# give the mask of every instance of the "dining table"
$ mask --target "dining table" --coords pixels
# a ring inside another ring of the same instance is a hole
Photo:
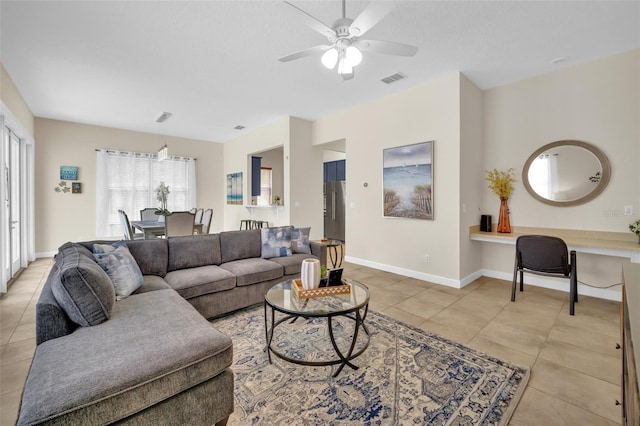
[[[157,220],[142,220],[140,221],[130,221],[131,226],[136,229],[141,231],[144,235],[144,239],[148,239],[152,238],[163,237],[165,234],[165,223]],[[202,233],[202,223],[194,223],[194,229],[198,234]]]

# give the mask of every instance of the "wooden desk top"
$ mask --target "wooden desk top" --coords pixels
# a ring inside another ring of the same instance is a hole
[[[575,250],[579,252],[613,256],[629,258],[634,263],[640,263],[640,247],[637,236],[631,233],[576,230],[526,227],[512,227],[512,233],[497,233],[494,226],[491,232],[483,232],[479,230],[479,224],[469,227],[469,236],[471,240],[515,245],[516,239],[522,235],[544,235],[555,236],[563,239],[570,250]]]

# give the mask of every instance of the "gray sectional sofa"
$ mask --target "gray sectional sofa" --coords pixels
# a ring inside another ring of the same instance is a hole
[[[302,260],[311,257],[319,258],[322,264],[327,263],[322,244],[310,242],[311,254],[300,253],[271,259],[261,258],[261,230],[223,232],[219,234],[148,240],[127,241],[127,247],[142,275],[142,285],[128,297],[117,300],[110,278],[95,260],[92,252],[94,245],[113,243],[102,241],[65,244],[60,248],[37,305],[36,316],[37,347],[24,390],[18,425],[143,424],[202,425],[225,424],[233,409],[233,374],[231,370],[233,347],[231,339],[218,331],[205,319],[221,315],[263,301],[264,295],[271,286],[284,280],[299,277]]]

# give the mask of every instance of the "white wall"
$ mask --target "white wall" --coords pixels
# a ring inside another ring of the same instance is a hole
[[[320,119],[313,123],[314,145],[320,145],[326,142],[345,139],[348,165],[346,172],[346,236],[348,260],[417,277],[457,286],[460,278],[459,253],[460,212],[460,74],[454,74],[425,85]],[[383,217],[382,198],[382,149],[435,140],[434,153],[434,220],[420,220]],[[423,257],[428,253],[432,261],[426,264]],[[369,183],[365,189],[363,182]]]
[[[139,152],[154,153],[166,142],[172,155],[196,157],[197,200],[199,207],[212,208],[214,212],[210,232],[214,233],[220,231],[224,223],[222,199],[227,186],[217,184],[223,180],[223,146],[216,143],[164,136],[40,118],[36,118],[35,129],[37,143],[35,156],[36,242],[36,252],[40,254],[50,254],[66,241],[82,241],[96,238],[96,198],[95,185],[96,149],[101,148]],[[59,169],[61,165],[79,166],[79,180],[82,184],[82,194],[61,193],[53,191],[59,182]]]
[[[514,192],[509,202],[511,226],[522,226],[628,232],[628,224],[640,217],[640,180],[638,170],[640,162],[640,49],[584,64],[559,70],[555,72],[484,92],[484,169],[515,167],[518,174]],[[585,204],[572,207],[554,207],[539,202],[529,195],[522,184],[521,174],[524,163],[530,154],[545,144],[562,139],[581,140],[597,146],[608,156],[612,167],[612,178],[604,192],[595,199]],[[579,280],[592,284],[608,285],[620,282],[622,259],[578,254]],[[501,247],[497,244],[476,243],[482,250],[485,273],[505,277],[510,275],[513,264],[513,247]],[[484,184],[483,201],[483,212],[498,217],[499,201]],[[634,206],[634,216],[623,216],[624,205]],[[558,288],[567,288],[565,283]]]

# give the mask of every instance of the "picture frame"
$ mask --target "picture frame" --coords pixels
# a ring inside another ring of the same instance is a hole
[[[433,185],[433,163],[434,141],[430,141],[383,149],[383,217],[434,220]]]
[[[237,172],[235,173],[227,174],[227,205],[243,205],[243,172]]]
[[[78,167],[76,166],[60,166],[60,180],[68,180],[73,181],[78,180]]]
[[[78,194],[82,193],[82,184],[79,182],[73,182],[72,185],[72,193],[74,194]]]

